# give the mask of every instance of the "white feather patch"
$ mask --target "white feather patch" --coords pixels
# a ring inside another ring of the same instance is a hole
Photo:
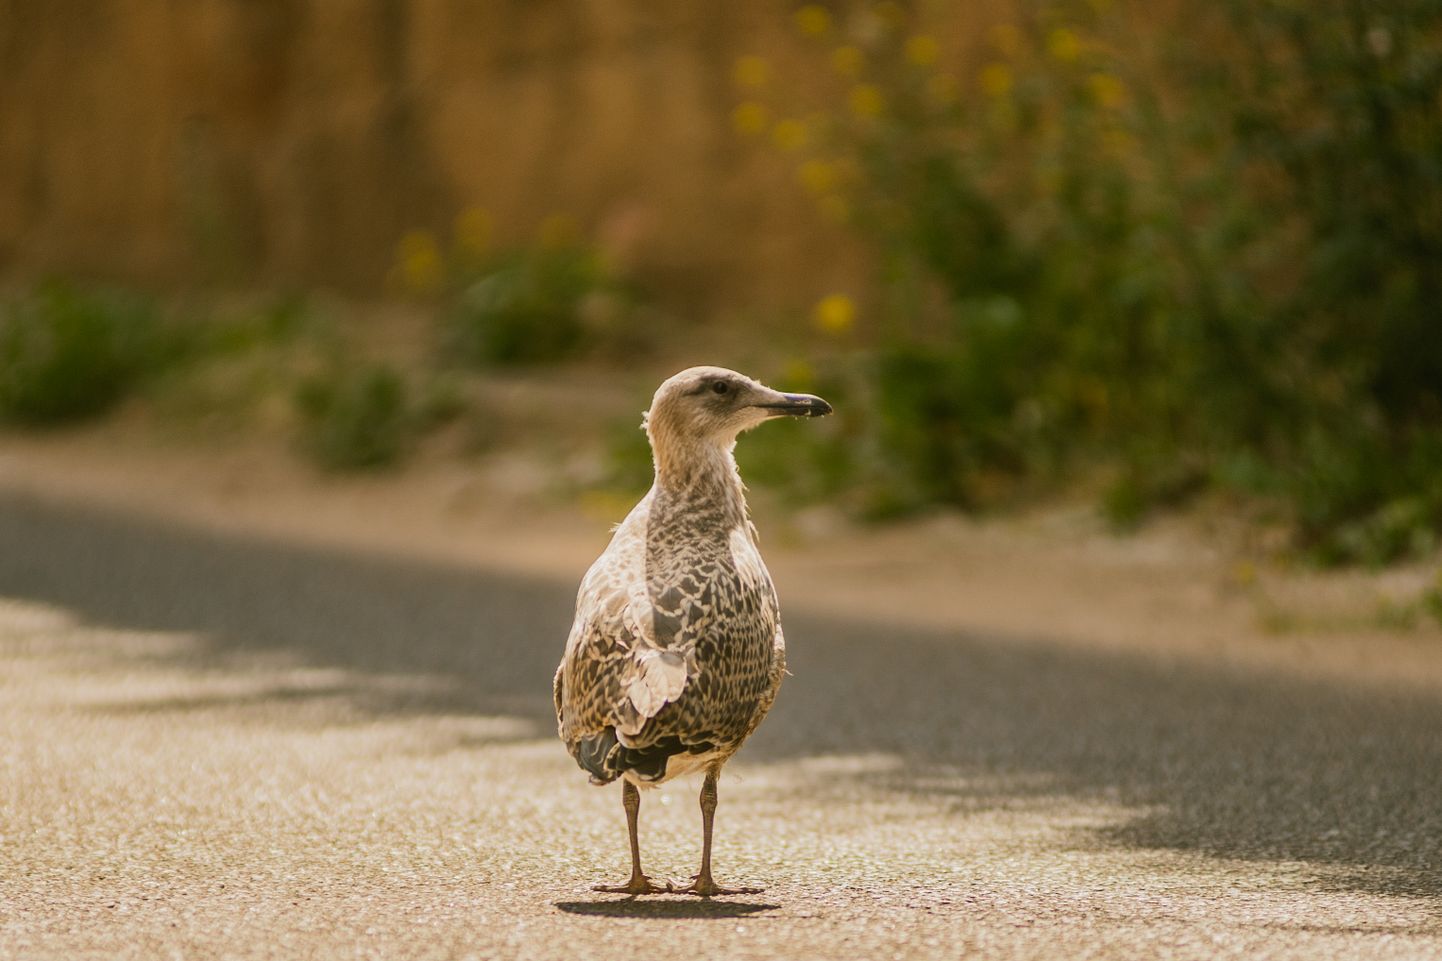
[[[628,698],[637,713],[643,718],[653,717],[668,703],[679,697],[685,686],[687,679],[685,660],[678,652],[653,649],[643,649],[634,655],[638,669],[633,675],[627,691]]]

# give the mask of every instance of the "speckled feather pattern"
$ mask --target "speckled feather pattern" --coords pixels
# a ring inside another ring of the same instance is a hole
[[[695,460],[674,484],[662,475],[616,530],[611,543],[586,574],[578,592],[576,617],[553,685],[560,736],[573,756],[598,784],[623,776],[637,783],[656,783],[701,767],[725,762],[756,728],[771,707],[785,672],[785,652],[776,593],[759,551],[730,445],[701,446],[687,453]],[[664,769],[636,770],[635,757],[667,753]]]

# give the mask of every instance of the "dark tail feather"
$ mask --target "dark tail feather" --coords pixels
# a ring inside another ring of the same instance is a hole
[[[590,774],[592,783],[599,784],[609,783],[627,771],[633,771],[641,781],[659,781],[664,775],[669,757],[684,753],[700,754],[713,749],[712,742],[685,743],[675,736],[664,737],[645,747],[631,748],[619,745],[614,728],[609,727],[600,733],[577,742],[575,756],[579,765]]]
[[[593,783],[602,784],[615,780],[621,772],[613,768],[609,769],[606,764],[608,756],[617,746],[617,740],[614,728],[608,727],[599,734],[588,738],[584,738],[577,742],[575,757],[579,765],[590,774]]]

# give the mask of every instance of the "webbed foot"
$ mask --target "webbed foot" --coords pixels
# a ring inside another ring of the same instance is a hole
[[[626,894],[633,896],[656,894],[674,893],[676,890],[671,881],[665,881],[663,886],[655,884],[649,877],[642,875],[635,875],[628,883],[621,885],[611,885],[599,884],[593,885],[592,890],[596,892]]]
[[[721,886],[715,883],[709,872],[694,877],[691,883],[685,886],[673,889],[674,893],[695,895],[704,898],[708,898],[720,895],[737,895],[762,893],[765,888],[757,887],[740,887],[730,888]]]

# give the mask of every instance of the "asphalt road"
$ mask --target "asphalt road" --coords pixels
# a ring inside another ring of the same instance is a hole
[[[554,737],[549,681],[569,623],[575,586],[211,536],[96,512],[0,496],[0,958],[1158,958],[1442,958],[1442,700],[1425,690],[1287,678],[1132,655],[1089,653],[1038,640],[921,631],[787,612],[791,671],[774,713],[722,779],[715,860],[717,880],[766,885],[765,894],[704,902],[672,896],[631,901],[589,891],[591,882],[623,880],[628,863],[618,789],[591,789]],[[700,841],[694,782],[682,782],[642,797],[642,845],[649,872],[678,878],[694,873]]]

